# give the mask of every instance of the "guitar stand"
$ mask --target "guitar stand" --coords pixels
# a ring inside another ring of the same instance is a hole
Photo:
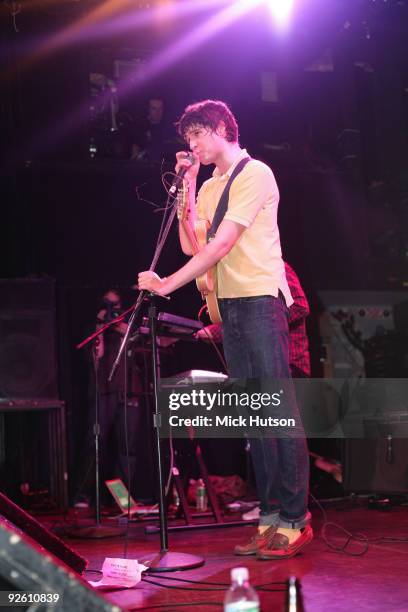
[[[176,465],[173,467],[172,480],[177,491],[180,501],[180,506],[179,513],[184,515],[185,524],[168,526],[168,531],[183,531],[187,530],[242,526],[251,524],[251,521],[246,521],[242,520],[236,521],[224,521],[222,513],[218,501],[217,496],[211,483],[198,440],[193,437],[189,437],[194,449],[200,474],[205,486],[208,500],[211,511],[207,512],[192,513],[188,503],[180,473]],[[145,527],[145,534],[151,534],[159,532],[159,528],[153,524]],[[199,519],[213,515],[214,522],[194,522]],[[169,493],[173,490],[170,484]]]

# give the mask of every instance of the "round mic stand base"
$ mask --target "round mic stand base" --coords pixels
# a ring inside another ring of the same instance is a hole
[[[147,573],[154,573],[175,571],[193,569],[203,566],[205,562],[204,558],[195,555],[184,553],[166,551],[150,555],[143,558],[139,559],[139,563],[146,565],[148,568]]]

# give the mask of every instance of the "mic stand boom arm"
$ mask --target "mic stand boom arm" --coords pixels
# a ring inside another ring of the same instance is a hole
[[[127,329],[109,375],[108,380],[111,381],[117,368],[131,332],[135,320],[140,310],[142,304],[147,292],[143,290],[140,293],[134,306],[130,310],[134,309],[129,320]],[[173,204],[173,206],[166,223],[165,220],[166,212],[164,215],[155,252],[149,270],[154,271],[162,251],[172,224],[177,212],[177,208]],[[160,296],[166,299],[171,299],[167,296]],[[170,193],[168,200],[168,206],[169,204],[169,200],[172,195]],[[155,294],[155,292],[148,292],[150,293]],[[176,200],[173,197],[173,202]]]
[[[114,325],[115,325],[123,320],[127,314],[133,310],[134,306],[132,306],[121,314],[121,315],[110,321],[100,326],[96,331],[91,334],[78,344],[76,345],[76,349],[80,349],[82,348],[91,342],[101,334],[107,329]]]

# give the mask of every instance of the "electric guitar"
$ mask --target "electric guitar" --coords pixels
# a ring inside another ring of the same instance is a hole
[[[188,220],[187,200],[188,193],[184,183],[178,190],[176,198],[177,202],[177,216],[179,221],[184,229],[190,243],[192,253],[194,255],[204,248],[207,242],[207,232],[210,226],[209,222],[205,220],[197,220],[194,225],[194,231]],[[221,316],[219,310],[216,292],[216,268],[215,266],[196,279],[196,285],[207,305],[208,313],[212,323],[221,323]]]

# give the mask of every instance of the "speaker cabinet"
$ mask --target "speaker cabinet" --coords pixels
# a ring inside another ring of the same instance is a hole
[[[38,543],[42,547],[53,554],[61,560],[69,567],[79,574],[81,574],[87,566],[87,560],[69,547],[59,538],[47,529],[33,517],[8,498],[2,493],[0,493],[0,515]]]
[[[56,347],[55,336],[55,283],[51,280],[34,280],[28,279],[8,280],[0,279],[0,396],[7,398],[58,398]]]
[[[85,610],[89,612],[120,612],[120,608],[112,604],[102,597],[95,591],[79,576],[59,561],[56,557],[40,548],[34,540],[19,532],[11,525],[0,522],[0,587],[2,591],[26,591],[58,597],[57,604],[37,603],[29,606],[29,610]],[[3,592],[2,596],[7,596]]]
[[[0,480],[3,490],[14,499],[26,505],[23,499],[23,490],[31,494],[41,490],[45,493],[49,503],[62,509],[68,506],[66,433],[65,424],[65,404],[58,400],[40,399],[36,400],[14,399],[12,400],[0,400]]]
[[[364,439],[348,439],[344,441],[344,455],[343,459],[344,471],[344,478],[343,483],[346,491],[355,492],[370,492],[375,493],[398,494],[408,493],[408,436],[408,423],[399,422],[377,425],[377,432],[367,432],[373,435]]]

